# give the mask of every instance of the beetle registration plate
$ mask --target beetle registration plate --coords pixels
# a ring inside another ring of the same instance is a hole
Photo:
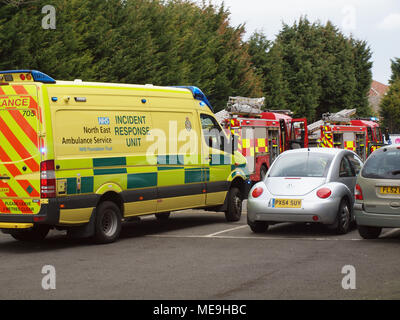
[[[380,187],[380,193],[383,194],[400,194],[400,187],[394,186],[386,186],[384,187]]]
[[[301,208],[302,200],[298,199],[273,199],[273,202],[272,207],[277,208]]]

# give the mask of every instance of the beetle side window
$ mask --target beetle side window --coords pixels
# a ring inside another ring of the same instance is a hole
[[[349,160],[349,161],[352,168],[354,170],[355,176],[357,176],[361,170],[363,165],[362,161],[356,156],[354,155],[349,155],[345,157]]]
[[[350,177],[355,176],[355,175],[351,167],[349,160],[345,157],[343,157],[340,164],[339,177]]]

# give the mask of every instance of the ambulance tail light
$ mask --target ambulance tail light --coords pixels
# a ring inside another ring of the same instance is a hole
[[[41,189],[40,187],[41,198],[52,198],[56,197],[56,186],[55,171],[55,167],[54,160],[48,160],[46,161],[42,161],[40,165],[40,179]]]

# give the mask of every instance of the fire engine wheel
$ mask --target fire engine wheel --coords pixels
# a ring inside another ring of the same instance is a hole
[[[102,244],[109,243],[113,242],[118,239],[121,231],[121,215],[119,207],[115,203],[111,201],[104,201],[98,205],[96,211],[95,228],[95,232],[94,239],[96,243]]]
[[[229,192],[228,195],[228,203],[227,210],[225,213],[225,217],[228,222],[232,222],[239,221],[241,217],[243,197],[238,187],[232,187]]]
[[[13,231],[9,234],[15,239],[21,241],[31,241],[31,242],[44,240],[48,233],[50,229],[50,227],[46,225],[34,225],[34,227],[28,230],[19,230]]]

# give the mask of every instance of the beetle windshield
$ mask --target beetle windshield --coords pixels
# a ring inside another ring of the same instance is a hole
[[[335,155],[322,153],[305,152],[300,153],[291,153],[283,154],[274,164],[269,174],[269,177],[326,177],[328,173],[330,165]]]

